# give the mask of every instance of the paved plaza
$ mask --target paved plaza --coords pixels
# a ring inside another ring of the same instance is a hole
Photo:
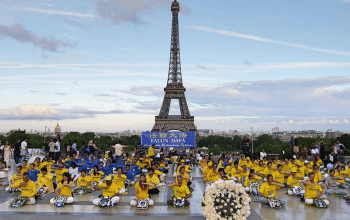
[[[129,188],[129,194],[120,198],[119,206],[106,209],[102,209],[92,205],[91,201],[99,196],[101,191],[95,191],[89,194],[81,196],[75,196],[75,201],[73,205],[67,205],[60,209],[49,204],[49,200],[54,197],[54,193],[44,196],[42,200],[37,200],[37,205],[27,205],[18,209],[10,208],[8,200],[19,194],[5,193],[4,188],[0,188],[0,219],[12,220],[13,219],[82,219],[86,220],[95,219],[126,219],[130,220],[135,219],[151,220],[178,219],[188,219],[195,220],[204,219],[201,213],[202,208],[201,204],[205,187],[201,173],[196,165],[191,173],[193,179],[194,191],[192,196],[189,200],[191,204],[189,207],[181,208],[175,208],[166,204],[167,200],[171,199],[172,194],[172,190],[165,186],[160,187],[160,194],[153,197],[155,205],[147,210],[140,210],[129,206],[129,202],[134,198],[133,193],[134,187]],[[248,219],[253,220],[281,219],[286,220],[308,219],[309,220],[335,220],[350,219],[350,203],[345,203],[345,201],[336,197],[329,196],[330,206],[326,209],[319,209],[312,207],[306,206],[296,197],[288,196],[284,194],[284,189],[278,190],[278,197],[287,200],[287,207],[277,210],[261,206],[258,202],[254,202],[255,197],[251,196],[252,200],[251,207],[252,207],[251,214]],[[166,184],[173,183],[174,179],[172,176],[172,170],[171,168],[166,180]]]

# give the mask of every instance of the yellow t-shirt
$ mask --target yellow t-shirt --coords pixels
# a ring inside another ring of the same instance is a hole
[[[316,164],[317,166],[321,166],[323,163],[321,159],[320,159],[318,160],[317,160]]]
[[[322,192],[323,190],[319,184],[315,183],[315,185],[310,185],[310,184],[305,185],[305,193],[304,198],[309,198],[313,199],[318,197],[318,192]],[[309,183],[309,181],[307,182]]]
[[[57,184],[57,189],[61,189],[60,195],[63,196],[72,197],[71,187],[67,186],[62,184],[62,182],[59,182],[58,186]],[[69,181],[69,185],[73,184],[72,180],[70,183]]]
[[[104,183],[97,184],[99,185],[97,186],[102,188],[102,196],[105,197],[111,197],[115,196],[115,194],[119,193],[119,189],[117,185],[112,183],[110,186],[106,186],[108,185],[105,183]]]
[[[287,163],[283,162],[282,167],[282,172],[285,173],[289,173],[290,169],[289,171],[289,164],[291,163],[285,164]]]
[[[274,178],[276,182],[283,184],[284,184],[285,178],[284,179],[284,174],[279,172],[280,171],[276,171],[271,175],[273,175],[273,179]]]
[[[304,177],[305,176],[305,172],[303,167],[300,167],[298,172],[298,168],[297,167],[296,177]]]
[[[37,192],[37,188],[35,183],[34,182],[30,180],[28,181],[26,186],[20,186],[21,183],[25,181],[21,180],[12,185],[13,188],[20,188],[21,190],[21,197],[25,197],[28,198],[33,197],[35,196]]]
[[[90,176],[80,176],[77,181],[77,186],[80,187],[89,187],[91,186],[91,182],[92,180]]]
[[[30,166],[28,165],[24,166],[23,165],[21,171],[23,175],[24,172],[28,172],[30,170]]]
[[[101,182],[102,176],[103,175],[105,174],[101,171],[98,171],[96,174],[96,176],[92,170],[91,174],[91,178],[93,182]]]
[[[263,173],[266,177],[268,174],[272,174],[276,171],[271,168],[270,170],[268,167],[266,167],[263,172]]]
[[[238,166],[241,167],[244,165],[247,165],[247,160],[243,159],[245,160],[240,159],[242,160],[239,160]]]
[[[346,175],[347,174],[342,171],[340,172],[336,171],[334,176],[339,177],[345,177]],[[343,179],[338,180],[336,181],[341,184],[345,184],[345,180]]]
[[[15,185],[18,181],[19,182],[23,180],[23,178],[22,174],[18,174],[16,173],[12,176],[11,181],[15,182],[14,183]]]
[[[261,186],[259,190],[259,191],[263,196],[264,197],[269,198],[271,194],[274,197],[272,198],[276,198],[276,189],[280,188],[276,185],[270,185],[266,182],[264,182]]]
[[[233,165],[227,165],[225,169],[225,173],[228,174],[230,174],[232,169]]]
[[[148,199],[149,197],[148,191],[149,187],[148,184],[146,188],[145,186],[145,190],[142,190],[138,181],[135,185],[135,187],[137,190],[137,194],[138,198],[142,199],[143,200]]]
[[[150,147],[149,146],[148,151],[147,157],[150,157],[155,155],[154,150],[154,148],[152,147]]]
[[[241,171],[240,176],[241,180],[243,177],[248,177],[249,175],[249,171],[245,171],[245,173],[243,169],[242,172]]]
[[[258,181],[262,180],[262,178],[256,175],[253,176],[255,177],[250,178],[252,179],[246,178],[244,183],[244,187],[249,187],[251,183],[254,183]]]
[[[148,174],[146,177],[146,181],[149,183],[153,183],[154,185],[158,185],[160,183],[159,178],[155,175],[154,174],[151,178]],[[155,187],[150,187],[150,189],[157,188]]]
[[[114,179],[113,183],[117,185],[119,189],[124,188],[125,188],[125,182],[123,182],[127,179],[126,175],[122,174],[121,174],[120,178],[117,173],[114,177]]]
[[[210,182],[214,182],[218,181],[220,177],[218,171],[215,171],[215,172],[211,169],[210,169],[206,177],[208,178],[206,179]]]
[[[39,172],[38,177],[37,183],[39,187],[43,187],[44,185],[48,187],[53,187],[53,180],[52,182],[53,177],[51,173],[48,173],[44,176],[41,172],[40,174]]]
[[[345,168],[345,171],[344,172],[346,173],[347,177],[350,177],[350,167]]]
[[[314,182],[317,183],[322,180],[322,175],[320,171],[316,171],[318,172],[314,173],[315,175]]]
[[[63,178],[63,173],[70,172],[65,168],[61,169],[56,169],[55,173],[56,171],[56,182],[61,182]]]
[[[182,198],[186,197],[186,195],[190,194],[190,192],[187,186],[187,185],[182,184],[181,186],[175,186],[174,189],[174,197],[177,198]]]
[[[287,180],[287,185],[290,187],[296,186],[300,186],[300,183],[298,178],[294,178],[293,176],[289,176]]]
[[[231,176],[235,177],[236,178],[240,178],[240,171],[244,170],[240,167],[236,168],[234,165],[231,170]]]

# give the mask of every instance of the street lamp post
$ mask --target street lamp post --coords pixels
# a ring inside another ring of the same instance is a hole
[[[252,146],[252,155],[253,153],[253,127],[251,127],[251,132]]]

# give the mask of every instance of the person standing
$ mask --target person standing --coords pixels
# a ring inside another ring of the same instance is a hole
[[[333,161],[331,162],[336,162],[338,159],[338,152],[339,148],[336,142],[334,142],[332,143],[332,147]]]
[[[22,156],[22,160],[25,160],[27,155],[28,150],[27,139],[26,137],[22,142],[21,145],[21,150],[20,155]]]
[[[47,139],[43,146],[43,150],[44,150],[46,155],[50,154],[49,153],[49,145],[50,141],[48,140]]]
[[[60,140],[58,139],[56,139],[54,140],[55,144],[55,161],[57,162],[60,156],[61,150]]]
[[[121,141],[119,141],[118,144],[117,144],[114,146],[111,147],[114,148],[116,157],[120,158],[119,157],[123,154],[123,149],[128,147],[123,145],[122,146]]]
[[[291,149],[292,155],[293,153],[294,143],[294,139],[292,135],[291,138],[289,142],[289,144]]]
[[[6,141],[3,149],[2,154],[4,161],[5,161],[8,168],[12,168],[10,166],[10,158],[12,151],[11,146],[10,146],[8,141]]]
[[[260,159],[262,162],[263,158],[264,158],[268,155],[266,153],[263,148],[262,151],[260,153]]]
[[[72,155],[74,154],[77,154],[77,147],[76,140],[74,140],[72,146],[71,147],[72,153],[71,151]]]
[[[54,159],[55,157],[55,145],[56,145],[54,141],[52,140],[54,139],[51,139],[49,145],[49,158]]]
[[[21,156],[20,157],[21,149],[21,141],[19,138],[15,144],[14,149],[14,155],[15,163],[17,164],[19,163],[19,159]]]
[[[338,161],[339,159],[341,163],[344,164],[345,164],[344,156],[345,154],[345,148],[344,144],[343,144],[338,141],[336,141],[336,144],[338,148]]]
[[[325,145],[323,141],[320,142],[320,147],[319,151],[321,160],[324,160],[325,158]]]

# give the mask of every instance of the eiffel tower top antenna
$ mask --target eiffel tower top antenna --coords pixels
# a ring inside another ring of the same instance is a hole
[[[179,28],[178,15],[180,10],[180,6],[177,0],[173,1],[171,9],[172,13],[172,24],[171,45],[170,56],[169,69],[167,85],[167,88],[171,88],[175,89],[183,88],[182,77],[181,68],[180,53],[179,32]]]

